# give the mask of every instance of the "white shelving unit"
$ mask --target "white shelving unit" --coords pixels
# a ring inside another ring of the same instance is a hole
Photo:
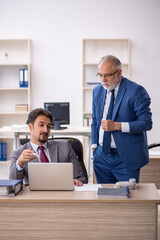
[[[0,40],[0,103],[1,101],[0,108],[0,127],[5,125],[20,124],[25,124],[27,115],[31,108],[31,86],[30,82],[31,82],[30,78],[31,62],[31,41],[27,39],[16,39],[12,40]],[[28,87],[20,88],[19,85],[19,68],[28,68]],[[28,111],[16,111],[16,104],[28,104]]]
[[[91,118],[92,104],[92,91],[95,86],[100,83],[100,81],[96,76],[96,75],[98,71],[98,64],[101,58],[106,55],[114,55],[119,58],[122,64],[123,75],[129,78],[130,78],[130,41],[127,39],[84,39],[83,42],[83,94],[82,92],[83,98],[83,126],[84,124],[84,119],[89,118]]]

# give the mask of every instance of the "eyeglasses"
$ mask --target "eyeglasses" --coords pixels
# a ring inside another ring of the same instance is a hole
[[[120,70],[117,70],[113,73],[107,73],[103,75],[99,73],[98,73],[95,75],[101,78],[105,77],[104,78],[104,79],[108,77],[110,77],[114,75],[115,73],[119,71]]]

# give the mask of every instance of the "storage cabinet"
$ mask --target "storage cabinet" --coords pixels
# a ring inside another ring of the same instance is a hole
[[[0,40],[0,104],[0,127],[5,125],[20,124],[25,124],[26,122],[27,115],[31,108],[31,102],[30,98],[31,92],[30,80],[31,58],[31,41],[27,39],[15,40]],[[20,87],[19,82],[19,69],[27,69],[28,71],[27,75],[28,87]],[[17,111],[16,105],[25,105],[23,112],[23,108],[19,111]]]
[[[127,39],[84,39],[83,42],[83,124],[84,126],[88,125],[91,121],[90,122],[92,107],[92,91],[95,86],[100,83],[99,79],[96,75],[98,71],[98,64],[101,58],[106,55],[114,55],[119,58],[122,64],[123,75],[129,78],[130,78],[130,41]]]

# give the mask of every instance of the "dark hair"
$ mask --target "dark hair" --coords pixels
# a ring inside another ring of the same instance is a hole
[[[26,123],[29,124],[29,123],[34,124],[35,121],[37,117],[41,115],[45,116],[51,120],[51,122],[53,121],[53,117],[51,113],[51,112],[48,111],[42,108],[37,108],[33,110],[28,114],[28,118]]]

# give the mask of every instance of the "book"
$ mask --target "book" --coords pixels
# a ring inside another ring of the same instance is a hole
[[[89,117],[88,120],[88,126],[90,127],[92,123],[92,117]]]
[[[20,68],[19,71],[19,87],[28,87],[28,69],[26,68]]]
[[[3,155],[3,159],[1,160],[6,161],[7,159],[7,143],[5,142],[2,143],[3,149],[2,151]]]
[[[97,81],[93,82],[85,82],[88,84],[92,85],[96,85],[102,83],[99,81],[95,82]]]
[[[15,108],[16,112],[22,111],[27,112],[28,112],[28,104],[16,104]]]
[[[6,180],[0,180],[0,196],[14,196],[20,192],[23,188],[23,179],[8,179]]]
[[[28,87],[28,69],[24,69],[24,77],[23,82],[24,80],[23,84],[23,87]]]
[[[5,142],[1,142],[0,145],[0,161],[6,161],[7,159],[7,143]]]
[[[97,194],[99,197],[117,199],[122,199],[129,198],[130,192],[129,194],[129,189],[126,185],[126,187],[116,188],[98,188],[97,193]]]
[[[88,125],[88,118],[85,117],[83,120],[83,124],[86,128]]]
[[[24,87],[24,72],[22,68],[20,69],[19,70],[19,85],[20,89],[22,87]]]
[[[83,126],[85,127],[89,126],[90,127],[92,123],[92,117],[84,117],[83,120]]]
[[[3,159],[3,143],[0,142],[0,161],[4,160]]]

